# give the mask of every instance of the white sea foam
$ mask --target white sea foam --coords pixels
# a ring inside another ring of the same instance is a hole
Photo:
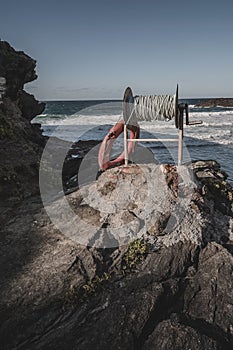
[[[200,111],[196,110],[198,111],[193,111],[189,113],[191,117],[192,116],[196,116],[205,118],[208,117],[208,116],[221,118],[227,116],[232,116],[233,118],[233,110],[229,110],[215,111]]]
[[[41,117],[47,117],[49,115],[47,114],[41,114],[36,118]]]
[[[53,115],[46,114],[42,114],[34,118],[33,122],[39,122],[43,125],[69,125],[76,124],[74,125],[86,124],[99,124],[114,123],[119,120],[123,117],[121,113],[113,114],[106,113],[102,113],[95,114],[94,108],[90,114],[86,113],[77,113],[72,115],[68,115],[52,114]],[[207,127],[213,124],[221,126],[222,125],[231,125],[233,122],[233,110],[226,111],[211,112],[207,112],[193,111],[189,113],[190,119],[196,120],[199,119],[203,120],[203,124],[205,122]],[[150,122],[150,124],[156,124],[159,128],[162,123],[166,125],[174,123],[174,121],[166,122],[162,122],[156,121],[156,123]]]
[[[33,122],[41,122],[45,135],[53,135],[71,141],[77,140],[77,137],[85,139],[102,139],[109,128],[109,125],[113,125],[123,118],[121,111],[121,104],[106,104],[89,107],[79,112],[72,115],[64,115],[56,114],[50,115],[45,113],[35,118]],[[186,142],[192,144],[202,142],[214,142],[217,144],[233,144],[233,139],[232,135],[233,131],[233,110],[212,111],[208,109],[208,111],[199,111],[198,108],[194,111],[192,110],[189,114],[190,121],[195,121],[202,120],[203,123],[199,125],[185,126],[185,130]],[[145,121],[140,122],[141,130],[148,134],[154,135],[158,134],[165,138],[170,135],[177,136],[174,120],[166,122],[162,121],[149,122]],[[190,108],[194,107],[191,104]]]
[[[107,115],[109,116],[103,115],[88,115],[76,114],[71,116],[58,119],[52,119],[50,118],[44,121],[39,121],[44,125],[58,125],[56,126],[63,125],[100,125],[109,124],[113,123],[114,124],[119,120],[123,118],[121,115]]]

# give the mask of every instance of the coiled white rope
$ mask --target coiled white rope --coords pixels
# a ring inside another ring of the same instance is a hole
[[[170,120],[174,118],[176,114],[176,95],[150,95],[146,96],[134,96],[134,110],[136,117],[138,121],[143,120],[147,121],[160,120],[164,121],[165,120]]]

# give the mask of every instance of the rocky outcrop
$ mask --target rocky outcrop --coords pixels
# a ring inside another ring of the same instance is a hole
[[[197,107],[229,107],[233,107],[233,98],[213,98],[199,102],[196,106]]]
[[[35,70],[36,65],[36,61],[27,55],[22,51],[15,51],[8,43],[4,41],[0,41],[0,76],[6,78],[6,95],[15,100],[18,96],[19,91],[23,90],[24,84],[32,81],[36,79],[37,77]]]
[[[0,110],[0,145],[1,149],[0,162],[0,197],[5,200],[19,200],[26,196],[38,192],[38,170],[41,154],[46,140],[41,136],[40,125],[31,125],[30,120],[35,116],[44,110],[44,104],[36,101],[34,97],[23,90],[25,83],[35,80],[37,77],[35,71],[36,61],[31,58],[24,53],[16,51],[6,42],[0,40],[0,75],[2,84]]]
[[[50,204],[51,211],[47,208],[50,217],[31,200],[27,207],[19,207],[13,221],[9,220],[5,225],[5,246],[0,245],[1,265],[6,267],[2,274],[3,287],[1,291],[0,317],[1,321],[1,344],[6,349],[16,348],[29,349],[151,349],[231,349],[233,342],[232,278],[233,256],[232,188],[228,185],[218,163],[211,161],[198,161],[188,165],[187,169],[179,168],[178,172],[174,166],[153,164],[114,168],[103,173],[98,180],[75,191],[65,197],[74,216],[70,218],[61,198]],[[20,232],[12,234],[17,228]],[[7,241],[11,248],[7,249]]]

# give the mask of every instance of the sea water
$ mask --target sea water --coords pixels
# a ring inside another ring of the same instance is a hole
[[[40,123],[44,135],[57,137],[63,140],[74,142],[81,140],[102,140],[112,126],[118,121],[122,119],[122,102],[115,100],[98,100],[96,101],[47,101],[44,113],[33,119],[32,123]],[[202,100],[190,99],[178,101],[184,102],[189,104],[189,117],[190,121],[202,121],[202,124],[191,126],[185,126],[184,133],[184,152],[183,157],[184,162],[197,159],[213,159],[218,161],[229,176],[229,180],[233,183],[233,168],[232,164],[233,154],[233,108],[220,107],[210,108],[201,108],[195,106]],[[162,121],[144,122],[140,122],[141,138],[177,138],[177,130],[174,124],[174,120],[166,122]],[[177,143],[170,142],[147,142],[142,145],[151,149],[157,161],[163,163],[177,163]],[[116,143],[116,153],[123,147],[122,137]]]

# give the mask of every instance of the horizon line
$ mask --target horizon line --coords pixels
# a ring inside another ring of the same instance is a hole
[[[84,99],[39,99],[39,102],[58,102],[65,101],[69,102],[76,101],[118,101],[116,102],[121,101],[123,102],[123,100],[118,98],[91,98],[91,99],[86,98]],[[179,100],[187,99],[191,100],[189,99],[233,99],[233,97],[179,97]],[[36,96],[35,98],[37,99]]]

